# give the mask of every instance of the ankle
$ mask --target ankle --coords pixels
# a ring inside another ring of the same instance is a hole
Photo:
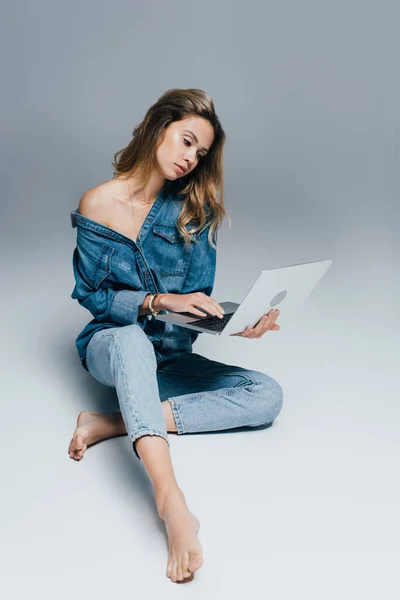
[[[156,504],[157,506],[159,516],[162,518],[165,510],[166,505],[172,500],[177,501],[183,501],[186,505],[186,500],[184,495],[181,489],[176,485],[166,488],[155,491]]]

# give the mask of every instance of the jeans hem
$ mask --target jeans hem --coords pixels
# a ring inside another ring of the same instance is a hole
[[[174,417],[177,429],[177,434],[180,435],[185,433],[184,427],[183,424],[177,405],[175,398],[168,398]]]
[[[156,436],[163,437],[161,438],[165,439],[168,445],[168,448],[170,448],[170,443],[168,437],[168,435],[161,431],[152,429],[142,429],[129,436],[132,443],[134,452],[138,459],[141,460],[139,455],[136,449],[135,442],[140,438],[147,435]]]

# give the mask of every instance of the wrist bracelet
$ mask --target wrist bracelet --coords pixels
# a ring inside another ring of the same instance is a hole
[[[154,316],[158,315],[160,311],[156,311],[153,307],[153,303],[156,298],[161,294],[159,293],[154,293],[156,294],[152,294],[149,301],[149,307],[153,316]]]

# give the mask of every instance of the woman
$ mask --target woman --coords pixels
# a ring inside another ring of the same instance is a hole
[[[76,284],[71,296],[91,312],[94,318],[77,337],[76,345],[83,365],[99,382],[116,389],[121,412],[106,414],[90,411],[81,411],[69,450],[70,457],[79,461],[90,444],[126,433],[130,436],[136,456],[142,461],[153,484],[158,513],[165,523],[169,541],[167,575],[174,582],[187,580],[203,564],[202,550],[198,537],[199,521],[189,510],[183,493],[176,481],[170,457],[168,434],[211,431],[272,423],[282,408],[282,389],[278,383],[263,373],[213,361],[191,351],[198,332],[156,320],[152,316],[162,311],[187,312],[200,317],[212,315],[223,317],[223,309],[211,296],[215,278],[217,232],[226,213],[223,203],[222,185],[224,133],[209,95],[198,89],[172,89],[163,94],[133,131],[133,138],[128,146],[114,155],[114,178],[84,193],[71,222],[77,228],[77,245],[72,259]],[[258,339],[267,331],[280,329],[275,323],[278,311],[271,311],[255,327],[233,335]]]

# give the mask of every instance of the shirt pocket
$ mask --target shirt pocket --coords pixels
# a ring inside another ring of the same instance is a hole
[[[159,223],[154,223],[153,226],[149,249],[154,267],[158,274],[162,276],[179,277],[183,277],[186,275],[192,251],[192,247],[186,246],[184,238],[175,225],[171,225]]]

